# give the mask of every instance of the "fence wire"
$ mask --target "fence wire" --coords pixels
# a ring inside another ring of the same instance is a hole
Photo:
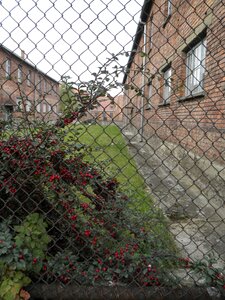
[[[225,0],[158,0],[131,1],[109,0],[46,0],[1,0],[0,5],[0,265],[0,299],[173,299],[223,299],[225,287],[225,235],[225,210],[224,205],[225,157],[224,120],[225,98],[225,33],[224,29],[225,11]]]

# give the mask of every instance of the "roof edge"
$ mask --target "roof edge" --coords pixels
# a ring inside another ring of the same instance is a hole
[[[0,49],[1,49],[6,52],[7,52],[11,55],[14,56],[14,57],[27,65],[32,68],[39,73],[47,77],[51,80],[55,82],[55,83],[59,83],[59,81],[58,81],[47,74],[36,67],[37,66],[27,61],[11,50],[5,46],[1,43],[0,44]]]
[[[123,79],[122,84],[125,84],[128,75],[130,71],[130,68],[133,62],[134,57],[137,51],[142,35],[143,35],[145,23],[146,23],[152,7],[153,1],[154,0],[145,0],[141,11],[140,20],[138,24],[131,52],[129,57],[127,66],[125,74]]]

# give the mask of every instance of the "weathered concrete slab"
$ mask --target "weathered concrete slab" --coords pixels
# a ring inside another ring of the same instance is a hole
[[[127,142],[131,154],[134,158],[157,205],[163,210],[170,220],[170,229],[174,236],[180,249],[184,252],[182,253],[194,259],[199,259],[212,252],[216,253],[219,257],[221,262],[225,262],[225,208],[224,204],[225,194],[225,167],[210,161],[205,158],[201,158],[176,145],[171,144],[167,142],[163,143],[159,138],[153,137],[146,140],[138,134],[131,131],[122,130]]]

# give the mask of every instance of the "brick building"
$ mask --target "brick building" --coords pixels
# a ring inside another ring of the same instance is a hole
[[[49,76],[38,69],[32,64],[25,59],[25,54],[22,50],[20,57],[2,45],[0,45],[0,120],[9,121],[12,119],[18,119],[24,116],[24,111],[31,118],[47,120],[54,120],[58,117],[59,99],[59,83]]]
[[[123,95],[118,95],[114,97],[107,95],[108,96],[99,97],[98,99],[98,103],[97,107],[93,109],[88,111],[87,116],[85,116],[86,121],[87,120],[92,120],[94,119],[98,121],[121,122],[123,119],[123,113],[121,113],[124,105],[124,99]]]
[[[98,106],[94,109],[90,111],[90,113],[96,120],[103,121],[109,121],[113,119],[114,115],[114,104],[107,96],[105,97],[99,97],[98,102]]]
[[[204,0],[200,1],[192,0],[187,1],[179,0],[145,0],[142,8],[140,20],[137,29],[123,82],[125,88],[126,122],[132,126],[148,139],[157,135],[161,140],[178,144],[198,155],[204,155],[212,159],[225,159],[225,120],[224,116],[225,106],[225,32],[224,28],[225,12],[225,0]],[[137,90],[129,88],[132,85],[140,90],[142,95],[137,95]]]

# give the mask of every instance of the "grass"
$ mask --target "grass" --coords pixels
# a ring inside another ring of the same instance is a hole
[[[86,160],[94,162],[100,165],[105,165],[104,170],[108,175],[116,177],[120,183],[124,190],[125,190],[131,194],[135,194],[135,197],[142,199],[149,197],[145,189],[145,184],[142,176],[138,173],[137,168],[135,162],[131,157],[129,153],[124,139],[118,127],[114,125],[107,126],[93,125],[87,126],[81,125],[76,126],[76,130],[79,130],[79,141],[91,147],[91,152],[86,155]],[[72,132],[67,135],[71,138]]]
[[[153,233],[154,239],[158,237],[158,242],[162,246],[157,245],[157,248],[167,249],[175,254],[177,251],[174,241],[169,232],[166,219],[161,210],[154,206],[154,201],[147,191],[143,177],[139,173],[135,162],[129,153],[124,139],[119,128],[115,125],[109,125],[105,126],[97,125],[73,125],[68,128],[67,140],[72,139],[79,130],[78,141],[90,146],[91,151],[88,151],[85,157],[87,161],[95,162],[97,165],[102,166],[108,175],[116,177],[121,184],[122,188],[131,199],[130,205],[134,210],[135,214],[140,218],[144,226]]]

